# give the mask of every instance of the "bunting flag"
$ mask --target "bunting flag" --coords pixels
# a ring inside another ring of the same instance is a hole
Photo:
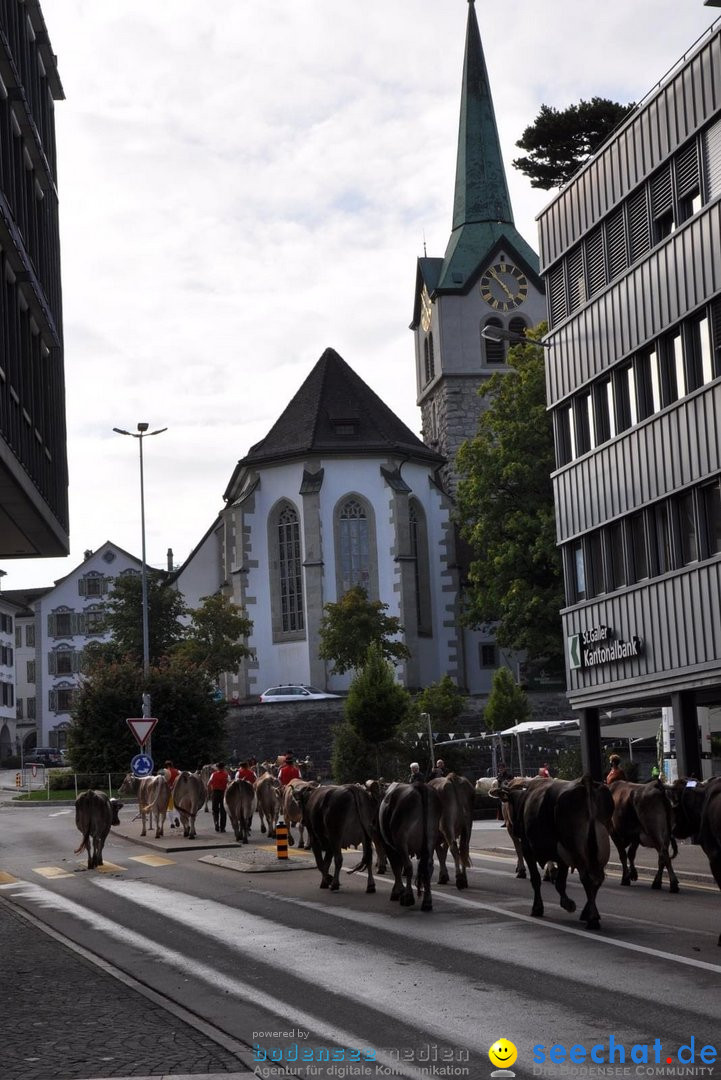
[[[417,738],[420,740],[423,736],[424,733],[422,732],[417,732]]]
[[[464,735],[466,739],[470,738],[470,733],[466,732]]]
[[[455,735],[455,733],[449,733],[449,737],[452,741],[454,739]]]

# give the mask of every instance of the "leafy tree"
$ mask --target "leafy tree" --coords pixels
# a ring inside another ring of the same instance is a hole
[[[367,649],[365,663],[357,672],[351,684],[345,706],[345,716],[352,728],[361,739],[373,745],[386,741],[394,735],[408,711],[411,699],[409,693],[395,681],[392,667],[384,657],[382,644],[376,640]]]
[[[140,663],[143,657],[142,582],[140,575],[128,574],[115,579],[113,589],[104,607],[106,629],[112,633],[112,641],[96,646],[94,650],[108,660],[119,660],[127,656]],[[186,611],[182,595],[165,584],[162,575],[151,571],[147,575],[149,650],[151,664],[156,663],[168,655],[183,636],[183,627],[179,621]]]
[[[73,718],[68,734],[68,749],[71,766],[77,771],[104,772],[127,771],[137,747],[125,719],[140,715],[141,694],[144,688],[142,669],[131,658],[116,662],[97,659],[83,683],[73,710]],[[156,763],[171,757],[179,766],[191,769],[222,754],[225,746],[225,705],[212,699],[213,686],[207,673],[179,658],[172,658],[151,669],[148,688],[152,696],[154,714],[159,721],[152,735],[152,753]]]
[[[380,647],[383,657],[396,663],[409,658],[410,652],[404,642],[395,639],[403,630],[398,617],[384,615],[389,606],[379,601],[370,601],[365,590],[358,585],[346,592],[338,603],[326,603],[320,629],[320,645],[318,654],[321,659],[332,661],[334,671],[341,674],[352,669],[360,669],[364,663],[369,646],[376,642]]]
[[[583,100],[562,110],[543,104],[532,125],[526,128],[516,145],[529,152],[527,156],[515,159],[512,165],[530,178],[532,187],[547,189],[562,186],[608,137],[635,106],[631,103],[623,105],[604,98],[594,97],[589,101]]]
[[[426,713],[431,717],[432,721],[450,723],[463,712],[465,700],[464,696],[447,673],[438,682],[430,684],[414,698],[414,704],[419,714]]]
[[[349,722],[345,720],[333,728],[333,743],[331,759],[331,773],[335,783],[363,782],[370,778],[383,778],[387,780],[405,779],[408,771],[408,763],[411,758],[408,744],[401,736],[373,745],[363,740],[356,732]]]
[[[461,447],[457,459],[460,478],[458,488],[458,512],[463,536],[471,546],[473,560],[469,568],[465,622],[473,626],[495,623],[499,645],[528,652],[531,659],[543,659],[549,669],[563,671],[562,627],[559,613],[564,603],[562,564],[556,544],[555,513],[550,475],[555,466],[553,431],[546,407],[543,351],[531,341],[509,348],[508,362],[514,373],[494,375],[480,392],[491,400],[479,421],[478,433]]]
[[[488,730],[493,731],[500,731],[529,719],[531,712],[529,701],[525,691],[517,686],[510,671],[507,667],[499,667],[494,674],[491,693],[484,710],[484,721]]]
[[[249,637],[252,630],[252,621],[243,615],[240,609],[221,593],[201,598],[201,607],[189,610],[191,621],[185,632],[186,638],[174,647],[174,654],[202,668],[216,681],[222,673],[236,670],[242,659],[250,655],[250,649],[238,639]]]

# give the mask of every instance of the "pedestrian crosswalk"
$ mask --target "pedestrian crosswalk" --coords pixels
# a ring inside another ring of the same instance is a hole
[[[79,860],[70,868],[66,866],[39,866],[30,868],[32,873],[48,880],[56,880],[73,877],[77,871],[85,870],[87,865],[85,859]],[[135,856],[129,856],[128,861],[154,868],[158,868],[175,865],[175,861],[156,854],[146,854]],[[97,868],[97,872],[101,874],[121,873],[130,867],[105,860],[103,865]],[[19,880],[17,876],[9,871],[0,869],[0,887],[17,884]]]

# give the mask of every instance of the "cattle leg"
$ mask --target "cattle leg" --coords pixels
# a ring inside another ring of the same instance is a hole
[[[295,842],[292,833],[291,829],[291,825],[286,819],[285,823],[287,831],[288,845],[290,847],[295,846]]]
[[[340,873],[343,861],[342,851],[339,844],[333,853],[334,869],[334,873],[329,887],[331,891],[338,891],[340,887]],[[330,855],[328,861],[330,864]]]
[[[373,845],[370,836],[365,836],[363,844],[363,856],[365,861],[367,861],[367,882],[366,893],[375,893],[376,888],[373,876]]]
[[[655,889],[661,889],[662,885],[662,878],[664,866],[668,872],[670,893],[679,893],[679,882],[672,865],[671,859],[669,855],[668,848],[659,849],[658,856],[658,869],[651,887]]]
[[[394,882],[390,896],[391,901],[399,901],[402,891],[402,863],[395,851],[387,850],[387,857],[390,862],[391,870],[394,876]]]
[[[563,909],[569,912],[573,912],[577,909],[575,902],[567,896],[566,887],[568,872],[568,866],[564,863],[559,862],[555,881],[554,883],[560,898],[560,903]]]
[[[580,920],[586,922],[587,929],[592,930],[596,930],[600,928],[600,916],[596,904],[596,896],[601,883],[590,878],[587,872],[581,873],[579,870],[579,875],[587,897],[587,901],[580,915]]]
[[[440,834],[435,849],[439,865],[438,884],[441,885],[449,883],[449,876],[446,864],[447,855],[449,848],[445,838]]]
[[[451,854],[453,855],[455,866],[455,882],[457,890],[462,890],[468,887],[468,882],[465,868],[459,847],[455,838],[450,847]]]
[[[522,879],[526,879],[526,871],[521,843],[515,837],[511,836],[512,841],[517,855],[517,862],[515,874],[516,878]]]
[[[524,847],[524,856],[528,869],[534,896],[531,915],[535,917],[542,917],[544,913],[544,907],[541,895],[541,877],[535,859],[530,852],[527,852]]]
[[[141,812],[141,823],[142,821],[141,837],[146,835],[146,815]]]
[[[632,876],[629,870],[629,861],[625,847],[616,833],[611,831],[611,837],[618,853],[622,868],[622,873],[621,886],[630,886],[632,880],[636,880]]]
[[[415,905],[415,897],[413,892],[412,883],[413,871],[411,859],[407,853],[403,853],[402,857],[402,874],[405,881],[405,886],[399,898],[401,906],[407,907]]]

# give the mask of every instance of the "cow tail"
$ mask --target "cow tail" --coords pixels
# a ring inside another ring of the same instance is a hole
[[[89,837],[90,838],[90,829],[83,835],[83,838],[78,848],[73,852],[77,854],[84,850],[90,855]]]
[[[588,834],[588,865],[596,865],[598,858],[598,840],[596,832],[596,818],[594,802],[594,782],[592,778],[589,774],[585,774],[583,778],[584,786],[586,790],[588,815],[589,819]]]
[[[429,886],[432,869],[432,855],[429,859],[428,844],[428,789],[425,784],[419,784],[417,787],[421,796],[422,812],[422,839],[421,848],[418,865],[418,884],[425,888]]]

